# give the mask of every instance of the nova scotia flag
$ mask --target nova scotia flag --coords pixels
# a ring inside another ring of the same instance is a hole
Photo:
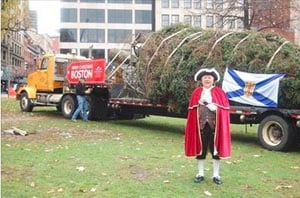
[[[257,106],[268,107],[277,107],[279,82],[284,76],[286,74],[259,74],[242,72],[228,68],[226,68],[222,85],[222,89],[225,91],[229,99],[229,100],[241,103],[246,104]]]

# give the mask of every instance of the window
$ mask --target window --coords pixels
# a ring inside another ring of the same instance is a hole
[[[77,40],[77,33],[76,29],[60,29],[60,41],[63,42],[76,42]]]
[[[164,8],[169,8],[169,0],[162,0],[161,3],[161,7]]]
[[[108,10],[108,22],[111,23],[132,23],[132,11],[130,10],[115,10],[112,9]]]
[[[194,27],[201,27],[201,15],[198,15],[194,16],[194,25],[193,23]]]
[[[206,27],[208,28],[212,28],[214,23],[213,18],[213,16],[206,16]]]
[[[184,15],[184,24],[192,25],[192,16],[190,15]]]
[[[140,24],[151,24],[152,21],[151,18],[152,15],[150,10],[136,10],[135,13],[135,23]]]
[[[221,16],[216,16],[216,24],[217,28],[223,28],[223,17]]]
[[[207,2],[206,7],[208,9],[213,9],[213,0],[207,0],[206,4]]]
[[[80,0],[80,2],[94,3],[105,3],[105,0]]]
[[[94,59],[105,58],[105,50],[103,49],[91,49],[91,55]],[[80,55],[89,58],[90,54],[89,55],[90,49],[80,49]]]
[[[201,0],[194,0],[194,1],[193,5],[194,9],[201,9]]]
[[[66,8],[62,8],[61,11],[61,22],[77,22],[77,9],[72,8],[70,9]]]
[[[235,27],[235,20],[233,19],[228,19],[228,29],[234,29]]]
[[[184,8],[186,9],[190,9],[192,6],[192,2],[191,1],[193,0],[184,0]]]
[[[80,22],[89,23],[104,23],[105,21],[105,11],[102,9],[81,9],[80,12]]]
[[[111,43],[126,43],[130,42],[132,33],[132,30],[118,29],[108,29],[108,42]]]
[[[117,3],[128,4],[132,4],[132,0],[108,0],[108,3]]]
[[[169,26],[169,15],[162,15],[162,27],[164,27]]]
[[[5,61],[6,61],[7,53],[6,51],[2,50],[2,60]]]
[[[223,9],[223,0],[216,0],[216,9],[221,10]]]
[[[179,23],[179,15],[172,15],[171,18],[171,24],[174,24]]]
[[[174,8],[179,8],[179,0],[171,0],[171,7]]]
[[[237,22],[237,28],[239,29],[243,29],[244,27],[244,23],[242,19],[238,19]]]
[[[142,33],[148,33],[152,31],[150,30],[144,30],[136,29],[135,31],[135,35],[139,34],[140,33],[144,34]]]
[[[244,6],[244,0],[237,0],[237,5],[240,6]]]
[[[72,49],[62,48],[60,49],[60,53],[65,54],[71,53],[70,54],[72,53]]]
[[[41,68],[39,68],[43,70],[47,69],[48,65],[48,63],[49,59],[47,58],[43,58],[41,65]]]
[[[102,29],[81,29],[80,32],[80,42],[83,43],[105,43],[105,31]]]
[[[138,4],[152,4],[152,0],[135,0],[135,3]]]

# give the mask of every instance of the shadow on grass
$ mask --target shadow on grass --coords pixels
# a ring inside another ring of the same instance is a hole
[[[144,120],[124,120],[120,121],[109,121],[112,123],[118,125],[127,127],[131,127],[140,128],[144,130],[150,130],[154,132],[166,132],[178,134],[183,135],[184,133],[184,126],[175,125],[168,123],[163,123],[151,122]]]
[[[126,127],[130,127],[139,128],[145,130],[149,130],[156,133],[167,132],[176,134],[180,135],[184,135],[184,125],[179,125],[177,122],[176,124],[159,122],[152,122],[148,120],[143,119],[140,119],[136,120],[118,120],[102,121],[98,121],[99,123],[104,122],[108,122],[112,124]],[[245,145],[249,145],[249,147],[261,147],[260,143],[259,143],[257,135],[252,133],[248,133],[240,131],[241,132],[232,132],[231,137],[232,135],[232,141],[235,142],[243,143]],[[44,116],[48,116],[52,118],[59,119],[66,119],[64,118],[63,118],[61,112],[55,111],[57,110],[41,109],[37,109],[33,111],[37,114],[35,116],[43,115]],[[288,150],[288,152],[300,152],[300,141],[299,143]]]
[[[59,119],[63,118],[63,117],[62,113],[54,109],[55,110],[43,109],[35,109],[31,112],[32,114],[30,115],[37,116],[45,116],[51,118]]]
[[[250,146],[260,146],[258,141],[258,137],[254,136],[252,135],[254,134],[240,133],[234,133],[234,131],[231,135],[232,137],[232,141],[238,142],[249,145]]]

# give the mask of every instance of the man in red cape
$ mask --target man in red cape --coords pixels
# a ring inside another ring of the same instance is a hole
[[[194,182],[199,183],[204,180],[204,161],[209,147],[213,160],[213,182],[217,184],[223,184],[219,175],[220,159],[230,158],[231,154],[231,143],[230,126],[229,103],[228,99],[224,91],[220,88],[215,86],[215,84],[220,78],[218,72],[213,68],[211,69],[200,69],[195,75],[195,81],[201,80],[202,86],[196,88],[193,92],[190,99],[188,111],[187,122],[185,132],[185,155],[189,157],[192,156],[196,156],[199,171],[195,178]]]

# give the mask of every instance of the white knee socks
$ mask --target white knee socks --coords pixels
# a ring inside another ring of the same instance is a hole
[[[215,177],[219,178],[220,177],[219,174],[220,164],[220,160],[217,160],[213,159],[213,177]]]
[[[213,177],[221,178],[220,177],[219,173],[220,167],[220,160],[217,160],[213,159]],[[197,176],[204,176],[204,160],[197,160],[198,162],[198,172]]]
[[[198,160],[198,176],[204,176],[204,160],[200,159],[202,160]]]

